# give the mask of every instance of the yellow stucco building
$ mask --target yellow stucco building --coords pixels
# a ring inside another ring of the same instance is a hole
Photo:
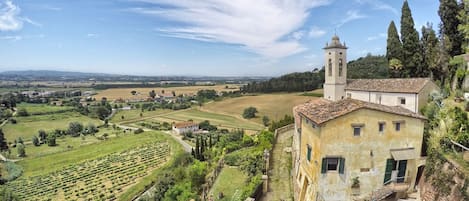
[[[296,115],[296,127],[298,135],[299,152],[297,169],[295,173],[296,196],[299,201],[320,200],[333,201],[376,199],[380,197],[385,197],[393,193],[412,190],[415,184],[419,167],[421,163],[420,158],[423,136],[423,132],[425,117],[398,106],[387,106],[350,99],[346,99],[335,102],[323,99],[318,99],[295,107],[294,111]]]
[[[293,163],[293,183],[295,200],[304,201],[337,201],[360,200],[381,200],[387,197],[400,197],[413,190],[422,173],[425,160],[421,155],[425,118],[417,111],[426,104],[427,99],[432,92],[438,91],[438,87],[430,79],[418,78],[394,79],[369,79],[347,80],[347,48],[345,43],[341,43],[337,35],[324,47],[325,69],[324,97],[295,107],[293,111],[295,118],[295,132],[292,145]]]

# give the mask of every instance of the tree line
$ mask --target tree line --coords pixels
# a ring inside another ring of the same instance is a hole
[[[266,81],[249,83],[246,85],[240,88],[241,92],[246,93],[252,93],[259,92],[263,93],[282,92],[287,92],[310,91],[316,89],[321,88],[324,81],[324,69],[317,71],[296,73],[292,73],[281,76],[277,78],[272,78]]]
[[[443,83],[451,80],[457,70],[461,66],[463,62],[452,62],[455,57],[464,53],[468,46],[469,34],[469,20],[467,14],[469,11],[468,7],[469,1],[466,0],[458,2],[457,0],[440,0],[438,13],[441,20],[439,27],[438,33],[433,29],[432,24],[428,23],[421,27],[420,37],[415,26],[411,10],[407,1],[403,2],[400,24],[400,36],[397,30],[395,22],[391,21],[388,28],[386,57],[389,63],[390,73],[391,77],[430,77]]]

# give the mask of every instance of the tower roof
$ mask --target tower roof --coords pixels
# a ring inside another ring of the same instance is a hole
[[[335,34],[332,38],[331,42],[330,43],[326,43],[326,46],[323,48],[326,49],[338,48],[341,49],[347,49],[346,45],[345,44],[344,42],[343,45],[340,41],[340,38],[336,35]]]

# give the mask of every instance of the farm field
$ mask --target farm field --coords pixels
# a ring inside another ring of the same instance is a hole
[[[182,110],[153,117],[151,118],[161,122],[169,122],[169,123],[177,121],[187,121],[191,119],[196,122],[201,122],[207,120],[213,125],[223,128],[231,129],[238,128],[243,128],[246,130],[253,130],[255,131],[263,129],[263,125],[228,115],[209,112],[201,111],[197,109],[189,109],[187,110]]]
[[[31,143],[25,143],[25,148],[27,156],[26,159],[29,159],[43,156],[56,153],[68,151],[88,145],[103,142],[103,141],[96,138],[101,136],[105,133],[108,134],[107,139],[116,137],[124,135],[124,130],[115,130],[111,128],[100,128],[98,133],[95,133],[95,135],[88,135],[79,137],[61,136],[56,138],[56,146],[51,147],[46,144],[39,146],[35,146]],[[16,159],[18,154],[16,148],[11,148],[11,155],[5,155],[9,158]],[[25,140],[30,140],[29,138]]]
[[[156,142],[165,141],[169,142],[172,147],[177,147],[177,150],[180,150],[179,145],[168,136],[160,132],[153,131],[151,132],[148,131],[141,134],[128,134],[106,140],[100,143],[96,143],[74,148],[68,151],[62,152],[24,160],[18,162],[24,169],[23,177],[30,177],[57,171],[67,166],[85,161],[94,159],[125,150],[136,147],[149,142]]]
[[[306,102],[309,100],[316,99],[316,97],[306,96],[302,96],[301,93],[283,93],[281,94],[263,94],[251,96],[244,96],[235,98],[231,98],[220,101],[212,102],[207,104],[203,106],[201,110],[211,112],[233,115],[237,116],[242,119],[242,113],[244,109],[251,106],[256,107],[259,112],[256,115],[257,117],[253,119],[255,122],[262,123],[262,116],[266,115],[272,120],[278,120],[284,117],[285,114],[292,116],[292,108],[296,105]]]
[[[143,112],[139,109],[133,109],[131,110],[119,110],[110,120],[110,122],[115,123],[125,122],[130,121],[138,120],[143,118],[147,118],[152,116],[164,114],[172,112],[174,112],[174,110],[164,109],[158,109],[154,111],[145,111]],[[140,113],[142,113],[142,116],[140,116]],[[124,116],[124,119],[122,119],[122,116]]]
[[[105,97],[109,100],[113,100],[121,98],[125,100],[126,99],[143,99],[147,98],[150,91],[155,89],[155,92],[160,93],[163,89],[166,93],[170,93],[175,90],[176,95],[185,94],[196,94],[200,90],[206,89],[210,90],[212,89],[218,92],[225,91],[234,91],[239,90],[240,85],[227,84],[229,85],[202,86],[192,86],[170,87],[144,88],[122,88],[108,89],[98,92],[98,94],[93,97],[97,100],[101,100],[101,98]],[[132,95],[130,92],[134,89],[137,93],[136,95]],[[225,87],[228,86],[228,89]]]
[[[247,177],[243,172],[236,167],[225,166],[220,173],[215,182],[210,192],[210,195],[213,195],[215,200],[225,201],[238,200],[240,199],[240,195],[242,191],[242,188],[245,184]],[[217,199],[219,193],[223,193],[224,198],[220,199]]]
[[[142,144],[135,147],[103,156],[77,164],[70,165],[62,169],[46,174],[25,178],[18,179],[12,182],[7,185],[16,192],[21,199],[45,200],[43,199],[62,200],[112,200],[116,198],[127,189],[138,182],[141,178],[146,176],[170,159],[169,158],[171,149],[168,142],[162,142],[155,141]]]
[[[50,113],[62,111],[72,110],[73,108],[74,107],[64,106],[55,106],[44,104],[39,104],[23,103],[19,103],[21,104],[17,104],[17,109],[21,109],[22,108],[26,109],[27,112],[32,115],[46,113],[50,112]]]
[[[55,129],[66,129],[70,122],[82,122],[85,126],[89,123],[93,123],[97,126],[103,123],[100,120],[91,118],[80,114],[76,112],[65,112],[61,113],[46,115],[36,115],[24,117],[16,117],[17,122],[16,124],[8,123],[2,127],[5,136],[8,141],[12,141],[20,137],[26,141],[30,141],[34,135],[37,135],[39,130],[52,131]]]

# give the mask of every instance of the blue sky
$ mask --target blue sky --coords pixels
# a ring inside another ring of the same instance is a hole
[[[0,0],[0,71],[13,70],[61,70],[87,72],[100,72],[139,75],[171,75],[248,76],[252,75],[275,76],[290,72],[307,71],[323,65],[323,47],[335,33],[349,46],[348,53],[349,60],[364,56],[368,53],[377,54],[385,54],[387,28],[390,21],[394,20],[399,28],[402,0],[147,0]],[[436,30],[440,21],[437,13],[439,0],[408,0],[418,30],[429,21]]]

